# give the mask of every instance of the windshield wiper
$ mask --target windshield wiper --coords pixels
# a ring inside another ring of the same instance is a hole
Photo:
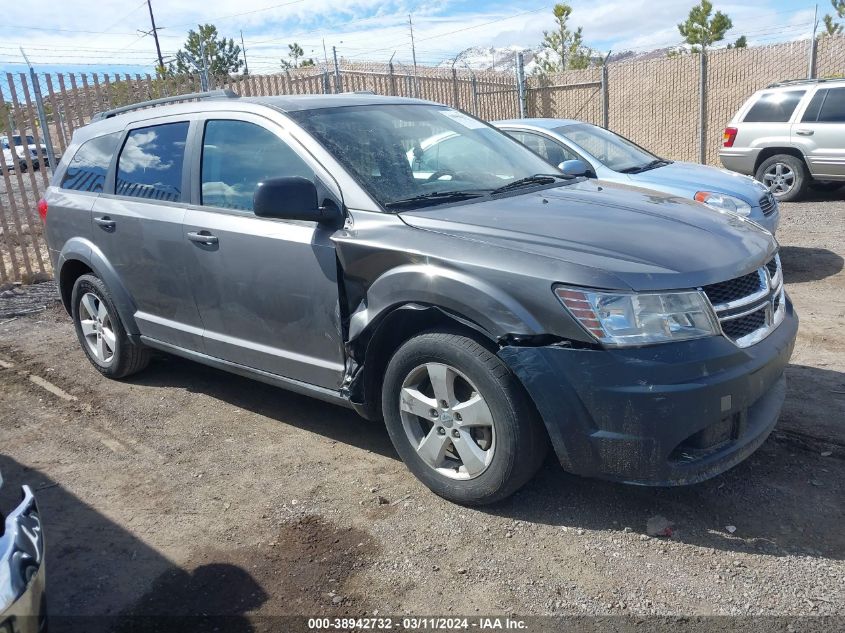
[[[640,173],[646,171],[665,165],[671,164],[672,161],[664,159],[655,159],[646,164],[634,167],[627,168],[619,171],[620,173],[624,173],[628,174],[633,173]]]
[[[434,204],[439,204],[451,202],[457,202],[479,197],[487,194],[487,192],[469,191],[436,191],[386,203],[384,206],[388,208],[397,209]]]
[[[536,185],[552,184],[558,179],[565,180],[569,180],[574,177],[562,174],[534,174],[534,175],[518,179],[495,189],[490,194],[495,194],[502,193],[527,186]]]

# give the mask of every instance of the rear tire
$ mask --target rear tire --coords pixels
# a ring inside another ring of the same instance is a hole
[[[388,363],[383,383],[382,404],[386,426],[393,445],[410,471],[437,495],[459,504],[478,505],[493,503],[509,496],[531,479],[542,464],[548,449],[548,436],[533,405],[521,384],[498,357],[478,342],[463,335],[441,332],[429,332],[411,339],[399,348]]]
[[[755,173],[755,178],[766,186],[779,202],[788,202],[800,199],[806,192],[810,179],[805,163],[800,158],[787,154],[779,154],[771,157],[762,162]]]
[[[140,371],[148,365],[150,358],[150,350],[131,341],[128,337],[107,287],[99,278],[91,274],[79,276],[73,287],[71,300],[72,316],[81,347],[92,364],[102,375],[115,379],[120,379]]]

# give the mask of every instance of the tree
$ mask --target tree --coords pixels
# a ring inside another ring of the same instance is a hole
[[[560,3],[554,6],[553,14],[557,23],[555,31],[544,31],[544,39],[541,45],[545,54],[541,58],[539,68],[544,72],[556,72],[568,69],[582,69],[590,66],[592,59],[592,50],[583,43],[582,28],[578,27],[573,33],[568,27],[568,20],[573,10],[568,4]]]
[[[210,24],[198,25],[199,31],[190,30],[183,49],[179,50],[176,55],[175,64],[171,63],[170,71],[181,74],[195,74],[202,65],[202,50],[204,45],[205,61],[210,75],[219,79],[224,79],[230,75],[239,72],[243,64],[241,57],[241,47],[235,44],[233,38],[220,37],[216,27]]]
[[[283,69],[288,70],[293,68],[310,67],[315,65],[313,58],[304,58],[304,52],[302,48],[298,43],[294,42],[293,44],[288,44],[289,52],[288,56],[290,60],[282,59],[280,61]]]
[[[835,21],[834,17],[828,14],[826,14],[823,19],[825,30],[820,33],[819,37],[821,37],[837,35],[843,32],[843,26]],[[839,18],[845,17],[845,0],[831,0],[831,4]]]
[[[700,4],[693,6],[686,21],[678,26],[678,30],[685,40],[687,44],[691,45],[694,52],[705,49],[715,43],[724,39],[725,34],[733,25],[731,19],[725,14],[719,11],[712,15],[713,6],[710,0],[701,0]]]
[[[742,35],[733,43],[727,45],[727,49],[736,49],[747,48],[747,40],[746,36]]]

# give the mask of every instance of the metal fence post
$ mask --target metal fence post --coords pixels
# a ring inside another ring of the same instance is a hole
[[[524,62],[523,53],[519,52],[517,55],[517,66],[516,70],[517,88],[518,102],[519,118],[526,118],[526,96],[525,83]]]
[[[459,100],[458,82],[456,69],[454,67],[451,69],[452,79],[453,105],[457,109],[460,107]]]
[[[336,45],[331,48],[333,49],[334,71],[335,81],[334,92],[337,93],[341,92],[342,90],[340,71],[338,64]]]
[[[706,136],[707,128],[706,123],[707,111],[707,98],[706,94],[707,88],[707,59],[706,50],[702,48],[700,55],[699,107],[699,161],[702,165],[706,163]]]
[[[812,79],[816,78],[816,72],[818,39],[816,37],[812,37],[809,44],[808,73],[808,79]]]
[[[396,96],[397,93],[396,88],[396,80],[394,72],[394,66],[391,60],[388,68],[389,72],[389,76],[390,96]]]
[[[478,117],[479,111],[477,81],[475,74],[473,73],[471,76],[471,84],[473,104],[473,114]]]
[[[609,126],[609,95],[608,91],[609,85],[609,73],[606,61],[601,68],[601,90],[602,112],[602,126],[607,129]]]

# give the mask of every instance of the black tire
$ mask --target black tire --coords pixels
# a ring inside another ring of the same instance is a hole
[[[795,156],[787,154],[779,154],[771,157],[762,162],[755,173],[755,178],[766,185],[779,202],[788,202],[795,201],[804,196],[810,181],[810,177],[805,164],[803,160]],[[766,174],[771,170],[775,170],[779,164],[784,171],[788,170],[793,176],[791,187],[787,190],[777,190],[777,185],[773,185],[770,178],[773,174]]]
[[[430,332],[416,336],[402,345],[389,361],[383,381],[382,404],[386,426],[393,445],[410,471],[437,495],[454,502],[466,505],[480,505],[492,503],[508,497],[532,478],[542,464],[548,450],[548,437],[533,404],[519,381],[496,355],[475,340],[466,336],[447,332]],[[400,411],[400,398],[404,381],[413,371],[426,363],[439,363],[451,366],[466,376],[486,403],[492,416],[495,434],[494,453],[485,470],[472,479],[451,479],[426,463],[420,456],[405,430]]]
[[[148,365],[150,358],[150,350],[133,342],[129,339],[107,287],[99,278],[91,274],[79,276],[73,287],[71,300],[72,316],[79,341],[82,348],[92,365],[103,375],[115,379],[123,378],[142,370]],[[114,336],[114,347],[112,356],[104,360],[100,359],[90,345],[83,330],[81,301],[87,294],[93,294],[105,308],[110,329]]]

